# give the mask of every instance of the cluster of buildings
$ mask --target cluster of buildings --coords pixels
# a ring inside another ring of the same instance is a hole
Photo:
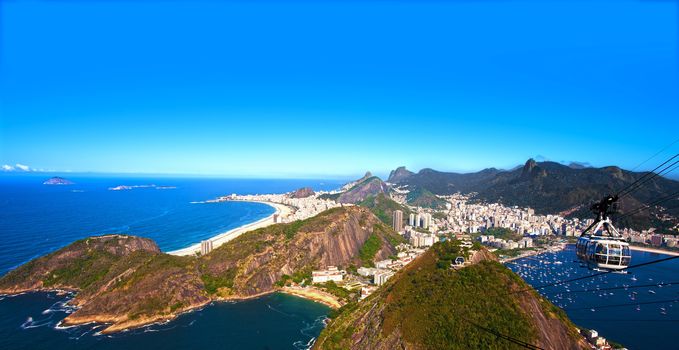
[[[297,220],[302,220],[316,215],[326,210],[344,205],[331,200],[319,198],[322,193],[318,193],[304,198],[291,198],[289,194],[240,195],[232,194],[233,195],[218,198],[216,201],[236,200],[247,201],[253,201],[277,203],[293,208],[294,210],[286,215],[274,217],[274,223],[282,223],[293,222]]]
[[[459,194],[444,197],[450,204],[445,218],[435,223],[439,228],[453,232],[484,233],[487,229],[498,227],[511,229],[521,235],[546,235],[551,234],[569,236],[573,236],[591,224],[592,220],[567,219],[558,215],[536,215],[532,208],[508,207],[498,203],[488,204],[484,203],[474,204],[468,202],[469,197]]]
[[[431,233],[427,233],[410,230],[407,230],[404,236],[409,242],[411,246],[418,248],[423,247],[429,247],[439,241],[439,236],[435,234]]]
[[[429,229],[431,225],[432,221],[432,217],[431,213],[421,212],[416,213],[418,214],[411,213],[409,216],[408,225],[412,227],[417,227],[425,229]]]
[[[597,330],[584,330],[580,332],[586,338],[587,342],[591,345],[593,349],[602,350],[612,350],[613,348],[604,337],[599,336]],[[620,350],[627,350],[625,349],[617,349]]]
[[[512,249],[529,248],[533,247],[533,239],[529,237],[524,237],[517,241],[509,239],[507,240],[499,238],[496,238],[492,235],[481,235],[476,239],[482,244],[500,249],[506,249],[504,250]]]
[[[380,286],[387,282],[397,271],[412,261],[425,251],[423,249],[411,248],[407,245],[402,244],[398,247],[401,251],[397,254],[396,259],[388,259],[375,262],[375,267],[360,267],[356,270],[357,276],[353,276],[344,270],[341,270],[334,266],[329,266],[325,269],[312,271],[312,284],[320,284],[332,281],[350,290],[357,289],[361,290],[360,298],[363,299],[368,296]]]
[[[656,234],[654,229],[652,229],[641,231],[637,231],[627,228],[620,231],[621,235],[630,242],[632,243],[650,245],[656,247],[679,248],[679,239],[677,236],[671,235]]]

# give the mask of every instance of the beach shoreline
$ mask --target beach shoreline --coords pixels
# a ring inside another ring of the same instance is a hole
[[[277,290],[277,292],[295,296],[318,303],[325,305],[333,309],[339,309],[343,305],[336,296],[316,288],[312,287],[307,287],[305,288],[293,286],[287,286]]]
[[[273,219],[276,214],[280,218],[284,218],[291,214],[294,209],[288,206],[279,203],[264,201],[256,201],[242,201],[245,202],[249,202],[260,203],[268,205],[275,209],[274,213],[264,218],[254,222],[246,224],[240,226],[209,238],[213,243],[213,249],[218,247],[223,244],[228,242],[247,232],[272,225],[274,224]],[[199,242],[187,247],[167,252],[167,254],[181,256],[190,256],[200,252],[201,247],[201,243]]]
[[[661,254],[673,256],[679,256],[679,252],[675,251],[665,250],[651,247],[647,247],[635,245],[629,245],[630,249],[633,250],[647,252]]]

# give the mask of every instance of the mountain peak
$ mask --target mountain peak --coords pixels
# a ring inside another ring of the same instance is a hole
[[[528,159],[523,167],[521,175],[521,178],[526,178],[530,176],[533,171],[537,166],[537,162],[532,158],[531,158],[529,159]]]
[[[389,176],[387,180],[387,182],[394,183],[396,183],[414,174],[414,173],[408,170],[407,170],[405,166],[399,166],[399,167],[392,171],[391,171]]]

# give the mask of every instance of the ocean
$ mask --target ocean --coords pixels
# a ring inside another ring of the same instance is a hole
[[[679,323],[679,259],[629,269],[627,274],[611,273],[562,285],[540,289],[539,292],[565,311],[569,317],[577,326],[598,331],[599,335],[633,349],[679,349],[675,335]],[[532,286],[539,286],[597,273],[581,266],[576,258],[574,245],[568,245],[563,251],[543,254],[517,260],[506,265],[520,275]],[[668,257],[667,255],[632,250],[631,266]]]
[[[72,185],[42,185],[49,175],[0,175],[0,252],[0,276],[32,259],[54,251],[76,240],[94,235],[121,233],[151,238],[157,243],[162,251],[176,250],[237,227],[271,215],[275,210],[266,204],[242,202],[199,203],[219,196],[231,194],[285,193],[307,185],[318,191],[339,188],[344,181],[330,180],[288,180],[238,179],[61,175],[76,183]],[[62,307],[64,297],[46,293],[32,293],[0,299],[0,349],[89,349],[156,347],[163,343],[163,348],[180,349],[189,345],[246,349],[286,349],[305,348],[307,343],[319,333],[328,307],[292,296],[276,294],[240,303],[216,303],[200,311],[186,314],[174,321],[112,336],[96,335],[97,327],[85,326],[62,330],[54,328],[69,310]],[[114,192],[108,188],[123,186],[141,186]]]

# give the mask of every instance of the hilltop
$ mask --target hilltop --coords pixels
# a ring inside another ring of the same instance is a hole
[[[205,256],[185,257],[161,253],[154,241],[133,236],[113,235],[94,237],[78,241],[53,253],[31,261],[0,278],[0,293],[11,294],[28,291],[71,290],[77,293],[71,303],[79,308],[62,321],[66,326],[93,322],[110,324],[103,332],[113,332],[173,318],[179,314],[202,306],[212,301],[249,298],[275,291],[290,276],[302,279],[309,277],[312,269],[321,268],[331,265],[343,267],[384,259],[395,253],[394,245],[400,237],[365,208],[352,206],[331,209],[306,220],[274,225],[249,232],[217,248]],[[366,255],[364,247],[369,240],[371,244],[370,256]]]
[[[400,271],[382,287],[362,302],[340,311],[323,331],[314,345],[314,349],[510,349],[522,347],[497,337],[494,332],[548,349],[588,349],[587,345],[563,312],[533,291],[521,293],[511,293],[529,288],[523,280],[508,269],[495,261],[492,254],[482,251],[475,254],[474,265],[456,270],[450,268],[450,261],[460,254],[460,248],[454,242],[446,241],[435,245],[423,255]]]
[[[381,193],[384,194],[389,192],[389,186],[378,177],[373,175],[369,172],[362,178],[348,184],[343,187],[343,192],[335,199],[340,203],[350,203],[355,204],[360,202],[371,196],[376,196]]]

